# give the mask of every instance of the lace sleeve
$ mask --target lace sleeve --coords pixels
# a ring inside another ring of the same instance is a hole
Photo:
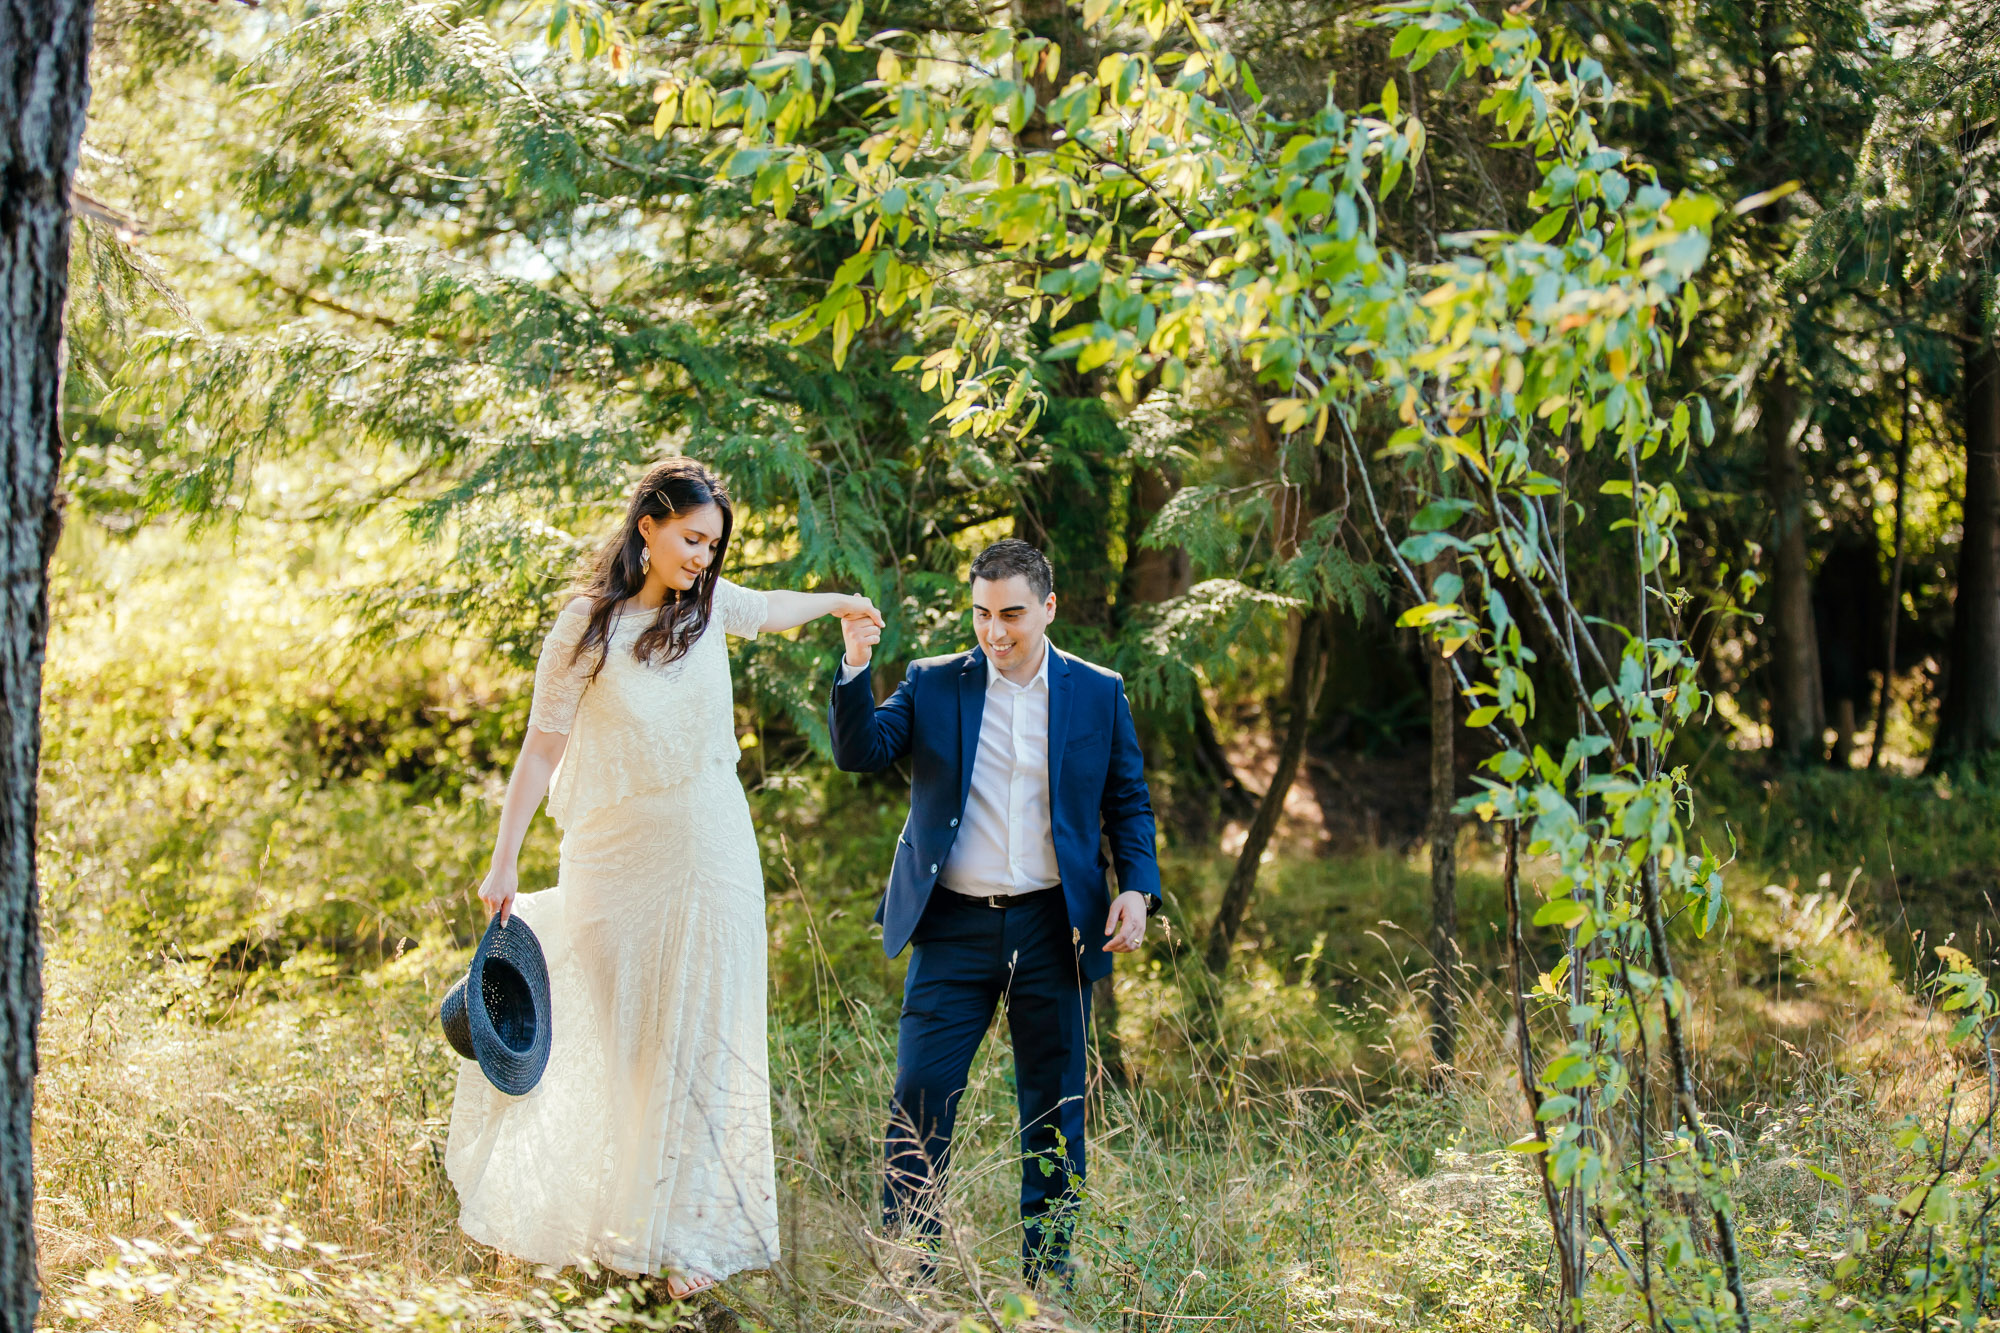
[[[722,577],[718,579],[713,599],[713,614],[728,635],[749,638],[756,637],[769,616],[767,595],[762,592],[742,587]]]
[[[566,610],[544,640],[538,663],[529,725],[546,732],[568,735],[584,692],[590,680],[593,656],[587,653],[579,658],[575,650],[588,624],[588,610]]]

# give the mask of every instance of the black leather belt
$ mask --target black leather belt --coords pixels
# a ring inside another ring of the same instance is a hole
[[[964,893],[942,886],[946,892],[971,904],[983,905],[989,908],[1004,911],[1011,907],[1027,905],[1040,899],[1045,895],[1060,892],[1060,884],[1045,889],[1012,894],[977,895]]]

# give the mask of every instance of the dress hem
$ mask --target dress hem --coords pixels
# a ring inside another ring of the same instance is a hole
[[[704,1265],[685,1265],[663,1264],[652,1268],[627,1266],[627,1261],[589,1253],[572,1253],[556,1260],[520,1253],[473,1220],[461,1215],[458,1220],[461,1231],[474,1241],[529,1264],[557,1269],[593,1264],[629,1277],[652,1277],[664,1274],[695,1275],[722,1281],[741,1274],[774,1268],[781,1255],[775,1245],[768,1255],[737,1255]]]

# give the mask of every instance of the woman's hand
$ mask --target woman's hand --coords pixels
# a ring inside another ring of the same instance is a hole
[[[879,628],[884,624],[883,618],[870,599],[864,595],[834,595],[835,606],[832,613],[845,621],[864,620]]]
[[[490,869],[478,891],[478,896],[486,908],[489,918],[497,911],[504,927],[509,919],[517,893],[518,873],[513,866],[500,867],[496,865]]]

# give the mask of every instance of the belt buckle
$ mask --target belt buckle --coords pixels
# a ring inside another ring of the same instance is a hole
[[[1007,905],[1004,900],[1004,895],[993,894],[984,896],[984,900],[989,908],[995,910],[1006,910]]]

